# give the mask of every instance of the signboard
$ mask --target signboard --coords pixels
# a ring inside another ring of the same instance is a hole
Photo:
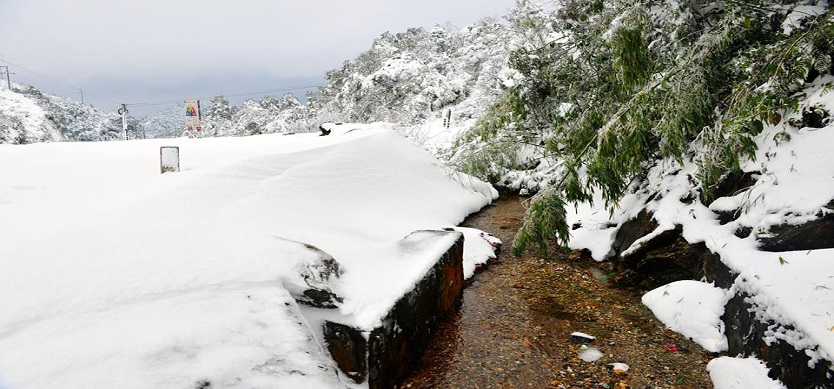
[[[160,153],[161,173],[172,172],[180,172],[179,148],[175,146],[161,146],[160,149]]]
[[[185,100],[185,112],[186,134],[190,137],[198,137],[202,135],[200,104],[200,100]]]

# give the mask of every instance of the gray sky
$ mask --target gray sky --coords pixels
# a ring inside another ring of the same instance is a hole
[[[325,71],[336,68],[370,46],[374,38],[386,31],[400,32],[412,27],[449,23],[461,28],[487,16],[502,16],[514,5],[514,0],[236,0],[173,1],[168,0],[0,0],[0,60],[0,65],[10,65],[13,81],[30,84],[49,92],[78,99],[83,88],[85,101],[104,109],[116,109],[116,104],[103,98],[128,103],[235,94],[320,84]],[[70,85],[63,85],[9,64],[15,64]]]

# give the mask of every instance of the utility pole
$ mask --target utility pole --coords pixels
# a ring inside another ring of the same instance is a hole
[[[3,65],[5,66],[0,66],[0,79],[4,73],[6,77],[7,85],[8,89],[11,90],[10,78],[10,74],[16,74],[14,73],[10,73],[8,66]]]
[[[81,100],[82,106],[84,103],[84,99],[83,90],[79,88],[80,89],[78,89],[80,93]]]
[[[119,108],[118,112],[121,116],[122,118],[123,136],[123,140],[127,141],[128,140],[127,129],[127,125],[126,118],[129,111],[128,110],[126,104],[122,104],[121,108]]]

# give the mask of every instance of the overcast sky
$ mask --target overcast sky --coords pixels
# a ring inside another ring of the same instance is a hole
[[[84,100],[102,109],[115,109],[117,104],[102,98],[128,103],[234,94],[322,84],[324,71],[336,68],[370,46],[374,38],[386,31],[401,32],[410,27],[426,27],[448,23],[458,27],[469,25],[487,16],[503,16],[514,4],[514,0],[214,0],[188,1],[151,0],[0,0],[0,65],[9,65],[13,81],[33,85],[49,92],[80,99],[79,88],[84,90]],[[15,66],[20,66],[70,85],[63,85]]]

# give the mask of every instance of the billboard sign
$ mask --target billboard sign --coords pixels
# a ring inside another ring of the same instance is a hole
[[[190,137],[201,136],[202,134],[200,104],[200,100],[185,100],[185,112],[186,134]]]

